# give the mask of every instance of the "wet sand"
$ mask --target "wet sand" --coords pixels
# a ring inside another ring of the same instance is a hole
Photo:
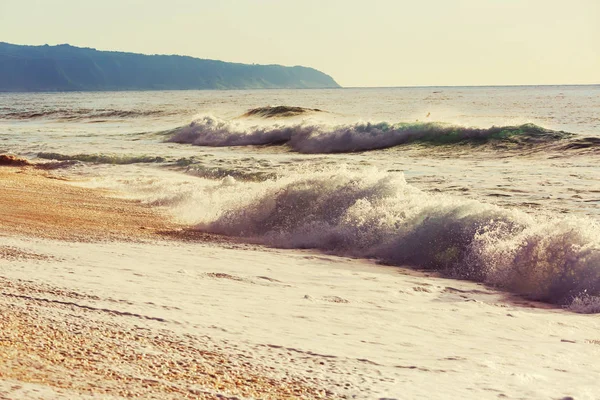
[[[337,397],[323,388],[319,389],[297,379],[277,379],[267,367],[254,364],[245,354],[220,351],[208,338],[178,335],[166,329],[154,329],[143,324],[148,322],[160,325],[160,320],[106,308],[95,307],[82,304],[100,299],[95,296],[34,284],[0,278],[0,358],[0,393],[9,396],[0,398],[84,398],[91,395],[106,398],[207,399],[261,398],[268,399]]]
[[[170,223],[148,207],[137,202],[109,197],[109,193],[101,190],[76,187],[47,172],[28,167],[0,167],[0,235],[20,235],[72,241],[129,240],[147,239],[157,236],[157,232],[178,230],[178,226]]]

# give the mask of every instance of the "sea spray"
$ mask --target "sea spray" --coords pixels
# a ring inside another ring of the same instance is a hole
[[[269,187],[244,196],[244,200],[234,207],[222,210],[218,218],[198,225],[198,229],[234,236],[271,246],[286,248],[313,248],[339,255],[374,258],[393,265],[406,265],[442,272],[447,276],[484,282],[539,300],[568,306],[578,296],[600,296],[600,242],[597,233],[600,227],[597,223],[573,217],[536,216],[475,201],[439,194],[425,193],[406,183],[401,176],[372,171],[368,172],[324,172],[273,181]],[[237,192],[243,193],[243,184]]]

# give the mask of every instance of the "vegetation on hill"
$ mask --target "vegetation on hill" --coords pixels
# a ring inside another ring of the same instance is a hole
[[[54,46],[30,46],[16,45],[0,42],[0,91],[91,91],[114,90],[160,90],[183,89],[248,89],[271,88],[332,88],[340,86],[329,76],[312,68],[299,66],[287,67],[276,65],[253,65],[201,59],[175,55],[147,55],[123,52],[101,51],[89,48],[80,48],[66,44]]]

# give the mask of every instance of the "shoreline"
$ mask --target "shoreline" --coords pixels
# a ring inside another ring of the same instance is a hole
[[[107,191],[83,188],[66,184],[57,177],[29,166],[19,167],[5,166],[0,169],[0,235],[19,235],[70,241],[135,240],[150,239],[157,236],[155,232],[176,230],[181,227],[169,222],[145,205],[132,201],[107,197]]]
[[[168,216],[163,214],[149,206],[133,200],[122,199],[110,196],[111,192],[106,190],[80,187],[68,183],[73,181],[53,175],[42,169],[36,169],[36,163],[20,166],[0,166],[0,236],[23,236],[68,241],[88,242],[158,240],[229,242],[235,241],[219,235],[190,230],[186,226],[170,221]]]
[[[593,398],[600,344],[600,321],[592,316],[539,308],[532,302],[518,303],[505,294],[476,283],[443,278],[427,272],[377,265],[372,262],[306,251],[266,248],[186,230],[141,203],[109,197],[111,192],[74,186],[31,168],[1,167],[0,186],[6,195],[0,198],[0,333],[0,394],[10,399],[85,398],[97,395],[109,398],[264,398],[269,399],[478,398]]]

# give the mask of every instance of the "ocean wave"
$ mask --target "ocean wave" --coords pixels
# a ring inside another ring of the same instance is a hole
[[[63,161],[54,161],[42,162],[33,164],[37,169],[46,170],[54,170],[67,169],[78,165],[81,162],[74,160],[65,160]]]
[[[238,181],[251,181],[260,182],[278,178],[277,174],[273,172],[249,171],[245,168],[234,168],[214,167],[210,167],[199,165],[191,165],[186,168],[185,172],[186,174],[202,178],[216,180],[230,177]]]
[[[132,110],[110,109],[88,109],[84,108],[78,109],[50,109],[28,110],[3,108],[0,112],[0,119],[7,119],[25,120],[36,119],[54,119],[67,120],[104,119],[121,119],[145,117],[152,117],[169,115],[165,110]]]
[[[600,149],[600,137],[584,137],[582,138],[574,138],[563,145],[561,149],[568,150],[592,149]]]
[[[216,147],[258,145],[271,145],[284,144],[288,142],[301,125],[285,126],[274,125],[276,126],[254,127],[246,130],[240,123],[221,120],[210,116],[206,116],[192,122],[191,124],[166,132],[170,137],[165,141],[177,143]]]
[[[323,110],[292,106],[265,106],[267,107],[262,107],[251,109],[245,113],[240,117],[249,117],[272,118],[285,118],[294,117],[307,114],[318,112],[323,112]]]
[[[188,125],[170,132],[167,142],[218,147],[224,146],[279,145],[285,144],[295,151],[302,153],[345,153],[381,149],[410,144],[445,145],[465,145],[500,144],[504,147],[511,146],[518,148],[550,143],[571,137],[570,133],[550,130],[533,124],[526,124],[515,126],[503,126],[487,128],[473,128],[441,123],[425,122],[391,124],[386,122],[376,123],[357,123],[341,125],[310,124],[308,123],[247,126],[238,122],[221,120],[210,116],[205,116]]]
[[[296,175],[260,183],[240,183],[230,178],[220,186],[216,184],[205,190],[189,192],[202,202],[202,211],[210,216],[196,226],[200,230],[237,237],[274,247],[319,249],[333,254],[376,259],[387,264],[434,270],[450,277],[484,282],[538,300],[567,306],[572,304],[575,311],[595,310],[594,305],[600,304],[600,225],[594,221],[573,217],[533,215],[471,200],[444,195],[423,192],[405,182],[402,175],[374,171],[352,172],[340,170]]]
[[[140,155],[142,156],[126,155],[102,154],[84,154],[66,155],[58,153],[44,152],[37,153],[37,158],[59,161],[77,161],[93,163],[110,164],[119,164],[152,163],[161,163],[166,161],[164,157]]]

